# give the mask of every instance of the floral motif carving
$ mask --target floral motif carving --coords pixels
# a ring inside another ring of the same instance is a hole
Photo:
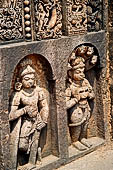
[[[20,0],[14,0],[12,1],[4,1],[2,5],[2,8],[0,8],[0,40],[3,41],[14,40],[21,39],[23,38],[22,27],[22,1]]]
[[[70,34],[83,33],[87,31],[87,0],[67,0],[67,10],[68,24],[67,28],[68,30],[68,34]]]
[[[61,19],[62,21],[61,6],[61,1],[59,0],[36,0],[34,1],[35,9],[35,21],[36,39],[40,39],[53,38],[57,38],[61,36],[62,34],[62,24]]]

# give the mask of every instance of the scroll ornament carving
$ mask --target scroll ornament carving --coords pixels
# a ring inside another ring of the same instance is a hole
[[[36,0],[34,1],[35,7],[35,21],[36,35],[36,39],[41,39],[52,38],[56,38],[61,37],[62,33],[62,24],[61,20],[62,20],[61,8],[61,4],[60,0]]]
[[[6,41],[11,40],[21,39],[23,38],[22,31],[22,1],[20,0],[16,0],[18,1],[12,0],[14,1],[4,1],[2,8],[0,8],[0,40]]]
[[[68,67],[67,80],[66,99],[67,111],[69,123],[70,134],[73,145],[75,147],[79,150],[84,150],[91,147],[91,144],[89,144],[86,138],[88,123],[91,116],[91,109],[89,104],[89,100],[93,100],[94,98],[94,94],[93,89],[89,82],[85,77],[85,75],[84,71],[92,68],[97,62],[97,58],[98,58],[94,51],[94,47],[92,47],[83,45],[79,47],[71,54],[71,55],[69,58]],[[90,67],[86,69],[85,66],[85,62],[86,60],[87,66]],[[90,64],[91,66],[91,67],[89,66]],[[87,62],[88,60],[88,64]]]
[[[41,130],[46,126],[48,118],[48,106],[46,98],[43,89],[36,85],[35,69],[32,66],[32,61],[28,59],[27,61],[27,59],[20,64],[19,78],[18,76],[17,81],[15,84],[15,89],[14,93],[11,97],[11,101],[10,106],[11,107],[9,115],[9,120],[11,124],[10,145],[10,149],[12,154],[11,158],[15,169],[18,162],[18,170],[23,170],[23,168],[29,169],[35,167],[37,160],[37,154],[39,157],[38,161],[40,158],[41,160],[41,149],[39,146],[39,141]],[[26,157],[25,155],[27,155],[27,159]]]
[[[68,29],[67,27],[68,31],[68,34],[70,34],[83,33],[87,31],[87,0],[82,0],[84,1],[78,0],[73,0],[75,1],[69,0],[67,0],[67,7],[68,23],[68,27],[67,25]]]

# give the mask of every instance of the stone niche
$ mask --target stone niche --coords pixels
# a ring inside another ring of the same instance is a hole
[[[24,94],[28,92],[25,88],[25,81],[32,80],[34,90],[38,86],[40,87],[36,94],[36,102],[34,97],[33,99],[34,103],[39,103],[45,99],[47,100],[43,102],[40,105],[45,106],[46,114],[44,114],[48,120],[43,119],[45,124],[41,124],[42,129],[40,135],[36,138],[39,138],[38,148],[36,147],[38,155],[34,157],[29,155],[25,155],[24,160],[20,161],[22,166],[24,163],[26,169],[43,170],[47,169],[52,170],[59,167],[64,164],[84,155],[92,151],[104,143],[105,139],[109,136],[109,131],[106,125],[109,121],[107,116],[108,112],[107,106],[108,98],[106,91],[107,87],[106,75],[105,38],[105,32],[102,31],[98,33],[92,33],[89,35],[85,35],[69,37],[53,40],[44,40],[40,42],[24,42],[4,45],[0,47],[0,59],[1,63],[0,78],[0,91],[1,95],[0,116],[1,117],[0,122],[1,126],[0,133],[0,148],[1,170],[5,169],[10,170],[15,170],[20,168],[12,157],[17,155],[16,149],[14,150],[16,140],[12,139],[10,131],[14,127],[9,122],[13,117],[9,116],[11,113],[11,107],[12,105],[17,107],[20,100],[19,96],[17,95],[18,102],[13,101],[12,95],[14,92],[20,94],[21,90],[25,90]],[[87,99],[86,104],[90,111],[89,124],[87,130],[87,137],[91,146],[85,150],[79,150],[74,147],[70,137],[68,128],[69,124],[67,117],[66,93],[67,85],[67,73],[71,66],[69,62],[75,55],[82,61],[85,78],[94,92],[94,96],[91,100]],[[28,105],[23,112],[28,113],[30,109],[32,114],[33,108]],[[36,162],[27,167],[28,159]],[[81,50],[83,46],[86,51],[80,54],[79,48]],[[23,154],[18,152],[18,160],[20,155],[22,159]],[[26,79],[26,72],[31,74]],[[18,137],[18,133],[16,133],[15,138]],[[23,108],[21,105],[18,110]],[[37,99],[38,94],[41,97]],[[20,134],[21,138],[25,137]],[[26,101],[30,103],[30,99]],[[39,106],[39,114],[41,110]],[[22,112],[18,114],[24,114]],[[40,128],[39,126],[34,128]],[[21,77],[25,76],[24,79]],[[31,117],[35,117],[31,115]]]
[[[10,95],[9,110],[10,128],[10,150],[14,169],[17,165],[19,170],[23,168],[33,168],[33,165],[30,165],[32,161],[38,165],[41,164],[43,157],[51,155],[59,156],[58,155],[57,131],[52,130],[54,126],[57,130],[56,124],[54,124],[56,117],[56,111],[55,98],[52,94],[54,90],[54,83],[52,75],[52,71],[51,67],[49,63],[43,56],[36,54],[30,54],[22,59],[15,68],[11,86]],[[30,88],[26,88],[23,83],[22,77],[25,77],[26,80],[30,82],[35,78],[34,85]],[[37,136],[37,146],[33,146],[34,141],[33,136],[35,130],[40,132]],[[42,117],[46,120],[39,120],[40,118],[34,115],[27,115],[29,111],[29,114],[33,114],[36,112],[36,114],[42,113],[41,117]],[[32,147],[34,147],[33,151],[34,155],[30,151]],[[44,122],[46,122],[45,127],[42,127]],[[37,113],[32,107],[36,107]],[[36,157],[34,161],[31,159],[35,156]],[[35,151],[38,146],[38,150],[35,154]],[[29,77],[34,75],[36,77]],[[16,115],[13,114],[15,110]],[[26,108],[27,110],[23,112],[23,111]],[[15,116],[18,115],[19,117]],[[15,109],[16,106],[16,111]],[[26,116],[25,114],[26,111]]]

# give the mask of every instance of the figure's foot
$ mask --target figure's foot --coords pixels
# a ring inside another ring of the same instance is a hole
[[[36,164],[37,165],[42,165],[42,162],[41,161],[37,161]]]
[[[74,143],[73,142],[73,146],[78,149],[78,150],[83,151],[87,149],[87,147],[80,142],[78,141]]]
[[[81,141],[82,144],[89,148],[93,145],[91,144],[90,144],[86,138],[83,138]]]
[[[19,170],[31,170],[36,167],[35,165],[28,163],[22,166],[20,166],[16,169]]]

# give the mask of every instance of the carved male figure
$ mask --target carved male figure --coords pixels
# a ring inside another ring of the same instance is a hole
[[[88,148],[86,147],[91,147],[91,145],[87,142],[86,135],[87,130],[88,122],[90,118],[90,112],[91,110],[88,101],[94,98],[94,93],[90,84],[86,78],[84,72],[85,66],[84,62],[86,61],[81,57],[76,57],[73,53],[69,60],[69,63],[70,67],[68,71],[68,83],[66,91],[67,110],[68,114],[69,120],[70,133],[73,144],[76,148],[80,150],[84,150]]]
[[[14,166],[16,166],[17,160],[13,160],[18,158],[16,157],[19,157],[19,153],[21,154],[20,156],[21,160],[17,162],[21,164],[19,165],[26,164],[22,162],[22,153],[23,154],[25,154],[29,156],[27,163],[35,165],[36,161],[36,157],[38,150],[39,140],[41,129],[45,127],[47,123],[48,115],[48,107],[46,98],[42,89],[36,85],[35,72],[35,71],[29,63],[32,61],[26,60],[23,65],[22,69],[20,69],[20,81],[15,84],[16,91],[17,90],[12,97],[10,113],[9,114],[9,120],[12,126],[11,127],[11,149],[12,157],[14,164]],[[27,169],[27,165],[23,165],[26,167]]]

